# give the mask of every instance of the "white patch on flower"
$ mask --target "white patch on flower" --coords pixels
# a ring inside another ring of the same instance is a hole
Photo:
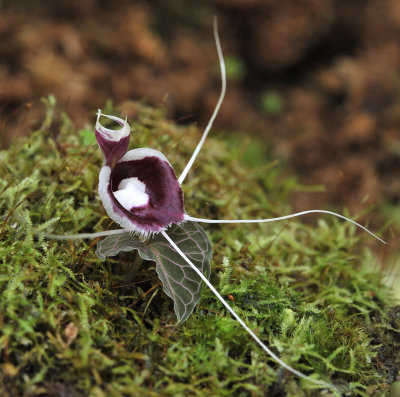
[[[114,211],[113,205],[114,205],[112,196],[108,193],[108,187],[110,182],[111,172],[111,168],[107,166],[103,166],[101,170],[99,175],[99,179],[98,192],[104,207],[108,215],[112,219],[123,228],[130,231],[138,234],[140,238],[144,238],[148,236],[148,234],[138,227],[133,224],[127,217],[118,213]]]
[[[119,163],[130,161],[141,160],[147,157],[156,157],[163,161],[167,162],[170,166],[170,164],[168,160],[164,154],[157,150],[150,148],[136,148],[138,149],[133,149],[127,152],[118,162]]]
[[[121,181],[118,186],[118,190],[113,192],[114,195],[117,200],[125,209],[130,210],[135,207],[140,207],[149,203],[149,196],[145,192],[146,187],[144,183],[140,181],[137,177],[130,177],[132,178],[127,178]]]

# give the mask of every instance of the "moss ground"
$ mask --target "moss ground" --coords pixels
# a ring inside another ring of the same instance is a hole
[[[105,214],[96,191],[98,173],[102,160],[90,127],[77,132],[67,116],[54,111],[54,102],[47,100],[48,113],[41,128],[0,155],[0,396],[7,396],[254,396],[331,396],[333,392],[300,380],[278,366],[256,346],[208,290],[204,290],[200,304],[185,324],[176,327],[172,302],[162,291],[152,263],[145,263],[138,269],[131,267],[135,260],[132,253],[102,262],[95,256],[95,240],[67,242],[50,241],[36,236],[34,229],[67,234],[99,231],[115,227]],[[385,396],[399,369],[400,308],[394,306],[391,293],[381,282],[381,266],[353,226],[320,216],[313,226],[294,221],[264,225],[210,225],[206,228],[214,247],[212,281],[262,339],[290,365],[316,378],[341,385],[347,396]],[[288,194],[298,187],[294,178],[283,177],[275,162],[269,160],[262,148],[264,144],[225,134],[216,137],[212,133],[199,157],[196,167],[184,184],[186,211],[192,215],[216,218],[248,218],[275,216],[289,213]],[[134,116],[131,147],[150,147],[163,151],[179,174],[199,138],[198,129],[178,127],[165,119],[163,112],[136,103],[125,105]]]

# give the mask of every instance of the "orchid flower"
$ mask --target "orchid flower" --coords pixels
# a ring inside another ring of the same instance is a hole
[[[221,69],[222,87],[218,103],[198,145],[178,180],[168,159],[159,151],[149,148],[139,148],[128,151],[130,128],[128,122],[118,117],[103,114],[98,110],[95,131],[96,139],[104,157],[104,163],[99,175],[98,192],[104,207],[110,218],[123,228],[121,229],[94,233],[63,236],[46,233],[47,237],[57,239],[75,239],[117,235],[129,232],[138,236],[140,241],[133,240],[134,236],[128,236],[129,249],[125,246],[119,250],[128,250],[133,249],[146,250],[141,242],[152,237],[159,244],[165,244],[182,258],[187,268],[209,287],[216,296],[231,314],[268,355],[281,365],[296,375],[324,387],[335,389],[333,385],[309,377],[286,364],[262,342],[211,284],[206,274],[194,264],[195,260],[187,252],[183,252],[178,242],[171,237],[170,226],[194,222],[207,223],[262,223],[278,221],[312,213],[330,214],[350,222],[363,229],[382,242],[386,243],[360,224],[342,215],[327,210],[310,210],[275,218],[243,220],[222,220],[198,218],[185,213],[183,194],[181,186],[190,170],[210,130],[221,105],[226,91],[226,79],[225,66],[215,20],[214,25],[214,35]],[[197,286],[197,298],[185,297],[180,305],[187,305],[186,299],[192,305],[190,311],[185,314],[183,321],[187,318],[197,301],[200,291],[200,282]],[[100,121],[102,116],[120,124],[120,129],[110,129],[103,126]],[[180,269],[184,281],[194,283],[194,276],[189,277],[186,270]],[[181,298],[174,295],[172,285],[164,291],[175,300]],[[114,244],[107,254],[108,256],[118,254]],[[142,257],[153,260],[148,253],[144,252]],[[163,282],[168,279],[159,273]],[[163,242],[159,240],[159,235],[163,236]],[[206,242],[210,251],[212,245]]]
[[[165,230],[172,224],[177,224],[184,221],[183,193],[174,171],[166,157],[159,151],[149,148],[143,148],[127,151],[129,142],[130,127],[126,120],[114,116],[104,115],[98,110],[95,133],[98,144],[104,155],[104,164],[99,175],[99,181],[98,192],[108,216],[126,230],[137,234],[141,239],[145,239],[154,234]],[[100,122],[101,115],[121,124],[121,129],[113,130],[104,127]]]

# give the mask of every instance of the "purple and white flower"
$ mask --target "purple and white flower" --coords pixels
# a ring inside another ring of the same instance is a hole
[[[183,193],[174,171],[166,157],[159,151],[148,148],[135,149],[128,151],[130,128],[126,120],[114,116],[104,115],[99,109],[95,131],[97,142],[104,155],[104,165],[100,171],[98,191],[104,207],[108,215],[118,224],[125,229],[135,233],[143,238],[162,231],[172,224],[183,222],[185,215]],[[100,116],[106,117],[118,123],[122,128],[115,130],[105,128],[100,122]]]

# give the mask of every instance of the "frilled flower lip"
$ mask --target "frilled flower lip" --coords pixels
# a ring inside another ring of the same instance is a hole
[[[130,127],[126,119],[124,120],[118,117],[102,114],[100,109],[98,109],[95,131],[96,139],[100,148],[103,153],[106,165],[112,168],[117,162],[127,151],[129,143]],[[120,129],[115,130],[104,127],[100,122],[100,118],[102,116],[112,120],[121,125]]]
[[[97,116],[96,125],[95,130],[105,139],[112,141],[120,141],[121,139],[130,135],[130,127],[127,121],[127,117],[125,120],[115,116],[102,114],[101,109],[98,109]],[[102,116],[108,118],[114,121],[119,124],[123,128],[116,130],[110,129],[103,126],[100,122],[100,117]]]
[[[184,208],[183,193],[172,167],[165,156],[159,151],[148,148],[142,148],[129,151],[112,167],[106,165],[102,168],[99,177],[99,194],[108,215],[117,223],[124,228],[136,233],[144,238],[151,234],[158,233],[172,224],[184,221],[185,212]],[[133,195],[130,200],[129,195],[137,189],[137,195],[148,195],[148,201],[145,196],[139,199]],[[118,196],[124,195],[124,200],[118,200],[114,192],[121,192]],[[129,190],[126,197],[123,193],[121,187],[125,188],[129,186]]]

